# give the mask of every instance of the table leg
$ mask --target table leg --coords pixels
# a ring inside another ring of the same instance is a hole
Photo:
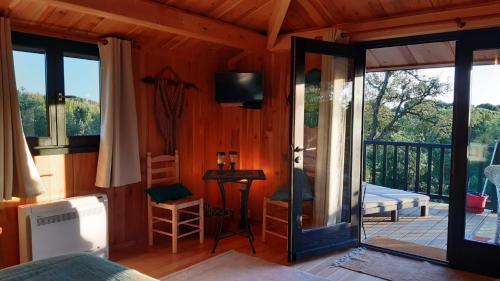
[[[252,182],[249,180],[246,186],[242,191],[242,196],[241,200],[242,204],[240,211],[241,211],[243,221],[243,225],[244,225],[246,230],[249,243],[252,249],[252,251],[255,255],[256,251],[255,248],[253,244],[254,238],[250,225],[248,221],[248,202],[250,187]]]
[[[212,249],[212,253],[215,253],[215,250],[220,240],[222,233],[224,220],[224,216],[226,212],[226,204],[225,191],[224,184],[222,181],[218,180],[218,184],[221,195],[222,207],[222,212],[219,217],[220,221],[219,222],[219,227],[216,233],[214,240],[214,244]]]

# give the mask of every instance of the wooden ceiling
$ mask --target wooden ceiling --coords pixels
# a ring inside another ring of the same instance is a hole
[[[492,2],[487,0],[333,0],[296,0],[291,3],[287,16],[284,22],[283,28],[285,32],[292,32],[298,30],[321,27],[325,27],[337,24],[346,23],[352,23],[369,20],[386,18],[417,13],[436,11],[473,4],[478,4],[488,2]]]
[[[368,71],[374,71],[394,69],[408,69],[419,68],[438,67],[453,66],[455,59],[455,42],[449,41],[443,42],[420,44],[391,47],[371,49],[367,50],[366,57],[366,67]]]
[[[349,32],[371,32],[380,26],[376,38],[387,29],[389,25],[402,25],[406,28],[418,29],[415,25],[422,22],[435,24],[428,27],[440,31],[433,21],[446,21],[448,30],[456,25],[453,21],[459,17],[468,17],[482,20],[479,26],[500,26],[500,1],[476,0],[291,0],[0,0],[0,10],[8,9],[15,30],[26,31],[92,40],[103,36],[114,35],[130,39],[146,49],[158,51],[171,50],[195,53],[205,51],[232,56],[239,54],[243,50],[257,51],[267,49],[275,49],[280,41],[284,47],[289,46],[289,35],[307,30],[314,30],[309,37],[318,37],[324,28],[336,26]],[[485,24],[483,14],[498,19]],[[440,13],[434,20],[433,13]],[[467,27],[479,27],[471,23]]]

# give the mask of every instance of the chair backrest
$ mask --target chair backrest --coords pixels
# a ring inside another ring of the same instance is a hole
[[[485,176],[486,176],[491,183],[497,187],[495,188],[500,188],[500,165],[491,165],[487,167],[486,167],[484,171]]]
[[[174,155],[160,155],[152,157],[150,152],[147,153],[147,188],[160,184],[171,184],[179,182],[179,159],[178,152],[176,149]]]

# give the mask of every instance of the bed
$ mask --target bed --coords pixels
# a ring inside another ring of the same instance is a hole
[[[397,220],[398,201],[390,198],[384,197],[369,193],[367,189],[365,196],[364,195],[363,210],[362,215],[379,214],[390,212],[391,214],[391,220]]]
[[[428,212],[430,197],[426,195],[395,189],[385,187],[371,184],[366,184],[366,192],[363,204],[363,215],[376,214],[390,212],[392,221],[396,221],[399,219],[398,214],[399,210],[417,207],[421,207],[421,216],[427,216]]]
[[[157,280],[138,272],[138,271],[130,269],[118,264],[89,254],[81,253],[77,253],[26,263],[0,270],[0,280],[5,281],[37,280],[52,281],[68,281],[93,280],[97,281],[101,280],[112,281],[144,281]]]

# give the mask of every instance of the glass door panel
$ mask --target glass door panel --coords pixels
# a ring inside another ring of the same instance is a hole
[[[356,47],[309,39],[292,38],[292,93],[294,99],[292,145],[292,199],[290,203],[289,254],[290,260],[297,260],[316,255],[323,254],[341,248],[352,247],[359,244],[359,190],[361,177],[360,172],[360,153],[353,155],[352,151],[359,151],[361,147],[362,88],[356,92],[354,84],[362,86],[363,66],[356,65],[358,52]],[[364,62],[364,57],[358,61]],[[355,73],[362,73],[359,77]]]
[[[350,188],[349,184],[350,146],[349,130],[351,121],[350,114],[350,107],[352,99],[353,74],[352,59],[308,52],[305,55],[304,134],[303,189],[303,200],[302,205],[304,230],[332,226],[336,224],[349,222],[350,211],[349,204],[349,194]]]
[[[498,245],[500,221],[498,219],[498,188],[500,188],[500,166],[486,167],[500,164],[498,145],[500,141],[500,85],[498,81],[500,74],[500,67],[499,63],[500,49],[473,50],[473,62],[471,71],[470,94],[470,111],[468,157],[468,179],[466,199],[466,222],[465,239],[478,242]]]
[[[500,30],[495,29],[472,32],[457,42],[456,55],[457,65],[455,79],[453,126],[452,180],[450,198],[448,261],[454,267],[500,278],[500,268],[498,264],[500,257],[500,247],[498,240],[500,221],[498,215],[498,180],[499,168],[494,166],[499,164],[499,158],[497,146],[500,136],[500,112],[498,108],[500,104],[500,88],[498,84],[500,77],[500,69],[498,65],[500,57]]]

